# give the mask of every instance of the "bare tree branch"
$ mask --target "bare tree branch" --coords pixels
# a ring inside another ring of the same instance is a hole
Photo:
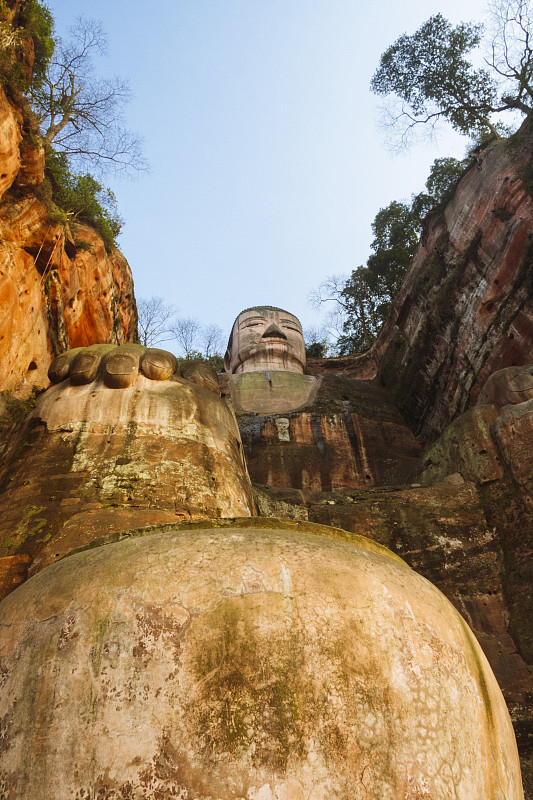
[[[183,351],[185,358],[190,358],[194,353],[198,352],[199,343],[202,327],[199,321],[195,318],[178,318],[170,327],[173,338],[177,340]]]
[[[220,327],[215,324],[208,324],[201,329],[199,338],[205,358],[209,358],[216,354],[220,354],[223,353],[225,347],[224,336]]]
[[[146,299],[142,298],[137,300],[138,322],[138,328],[140,343],[149,347],[153,347],[159,344],[174,339],[171,327],[177,312],[173,306],[165,303],[161,297],[151,297]]]
[[[346,311],[348,307],[342,296],[342,292],[348,279],[348,275],[337,274],[333,274],[326,277],[324,281],[315,289],[308,293],[308,301],[313,309],[318,310],[326,303],[332,302],[339,306]]]
[[[66,42],[59,40],[43,81],[31,88],[31,102],[39,120],[45,142],[56,150],[66,152],[74,163],[90,167],[93,171],[102,172],[110,168],[128,173],[145,170],[147,166],[142,154],[140,137],[125,128],[123,114],[125,105],[130,99],[129,83],[118,78],[101,78],[96,75],[93,57],[105,55],[107,50],[107,39],[100,23],[79,17],[71,31],[71,38]]]

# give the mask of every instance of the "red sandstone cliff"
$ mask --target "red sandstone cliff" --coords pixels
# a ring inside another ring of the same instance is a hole
[[[48,385],[47,369],[54,356],[66,349],[101,342],[121,343],[133,340],[136,333],[137,319],[131,272],[126,260],[118,250],[107,252],[102,240],[94,230],[85,225],[77,225],[67,232],[62,225],[50,221],[47,208],[36,196],[35,191],[44,178],[44,153],[23,136],[22,111],[10,102],[0,86],[0,391],[9,390],[20,396],[28,395],[34,385],[40,388]]]
[[[3,202],[0,206],[0,345],[2,352],[0,367],[0,388],[25,395],[34,386],[48,386],[47,371],[52,358],[66,349],[102,342],[122,343],[133,340],[136,330],[136,313],[131,272],[126,260],[118,250],[107,253],[103,242],[93,229],[84,225],[77,226],[75,240],[67,234],[60,224],[49,222],[45,206],[30,193],[20,199]]]
[[[452,198],[443,209],[428,216],[420,244],[387,321],[371,351],[342,366],[343,374],[366,379],[377,373],[377,380],[422,442],[434,440],[456,416],[474,404],[483,385],[490,373],[505,367],[530,363],[533,359],[531,349],[533,337],[533,124],[526,122],[513,138],[491,143],[482,153],[480,168],[473,166],[462,177]],[[322,366],[317,362],[309,371],[322,372]]]

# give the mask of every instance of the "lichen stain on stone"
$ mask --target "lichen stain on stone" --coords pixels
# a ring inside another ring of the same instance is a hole
[[[0,626],[7,683],[2,693],[18,701],[13,706],[20,735],[11,738],[19,755],[2,757],[1,767],[8,770],[19,760],[19,795],[39,797],[38,786],[54,787],[58,797],[89,797],[202,800],[225,799],[358,800],[424,797],[424,786],[437,800],[481,798],[500,800],[477,766],[487,733],[480,692],[455,612],[432,586],[396,560],[338,539],[314,535],[317,526],[291,523],[293,530],[280,530],[271,519],[263,527],[238,527],[228,521],[132,538],[72,555],[41,573],[3,601],[9,620],[16,610],[16,630]],[[494,700],[496,730],[508,731],[495,685],[487,683],[487,692]],[[501,757],[490,751],[485,763],[499,774]],[[28,643],[21,660],[7,645],[21,640]],[[27,758],[29,740],[39,757]]]
[[[46,510],[44,506],[27,505],[24,509],[21,518],[12,535],[4,538],[0,546],[10,549],[10,548],[22,545],[29,538],[35,537],[43,532],[44,536],[40,541],[46,541],[46,535],[43,530],[47,524],[47,519],[42,517],[36,516]]]
[[[278,772],[286,770],[289,757],[302,754],[304,732],[300,704],[305,701],[305,687],[300,684],[301,656],[298,646],[298,636],[287,616],[283,595],[264,594],[227,599],[214,611],[194,621],[187,636],[188,646],[194,649],[192,668],[195,682],[188,712],[195,720],[194,726],[202,733],[202,751],[209,761],[227,755],[245,755],[256,768],[266,768]]]
[[[165,649],[173,649],[175,663],[178,664],[183,633],[190,620],[190,614],[185,608],[167,607],[154,603],[140,602],[133,599],[132,606],[134,611],[137,628],[137,643],[134,647],[132,653],[134,657],[147,661],[153,657],[157,646],[161,646]]]

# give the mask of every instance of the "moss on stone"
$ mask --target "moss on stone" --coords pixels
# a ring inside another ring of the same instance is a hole
[[[173,523],[120,531],[94,540],[87,545],[73,550],[62,558],[67,558],[77,553],[118,542],[126,539],[140,537],[165,532],[188,531],[224,528],[272,530],[285,530],[342,540],[401,563],[408,566],[402,558],[383,545],[368,538],[342,529],[316,523],[291,519],[245,517],[241,518],[223,518],[209,519],[193,522]]]
[[[300,755],[304,733],[298,703],[312,700],[300,682],[302,654],[295,641],[295,632],[282,623],[285,617],[283,597],[266,594],[232,598],[224,601],[211,613],[193,624],[187,636],[196,638],[195,663],[196,679],[201,689],[190,712],[197,718],[198,729],[204,732],[206,753],[215,759],[220,752],[237,756],[250,751],[251,760],[256,767],[281,772],[286,770],[289,756]],[[283,634],[269,635],[272,616],[279,620]]]

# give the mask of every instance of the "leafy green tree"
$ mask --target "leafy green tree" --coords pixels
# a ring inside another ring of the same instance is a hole
[[[400,286],[417,246],[421,227],[421,220],[407,204],[394,201],[378,212],[372,224],[374,239],[371,245],[374,252],[368,258],[366,267],[361,266],[354,270],[340,292],[341,303],[345,311],[344,335],[339,338],[337,345],[340,355],[363,351],[369,348],[375,339],[383,322],[387,315],[394,297]]]
[[[420,219],[406,204],[393,200],[389,205],[378,212],[372,224],[372,230],[375,237],[371,244],[373,251],[367,261],[367,280],[370,288],[374,295],[388,302],[392,300],[398,289],[415,251],[418,241],[421,224]]]
[[[418,123],[429,123],[444,118],[459,132],[469,136],[473,132],[484,132],[488,129],[496,133],[489,116],[496,102],[496,81],[485,68],[476,69],[467,58],[468,54],[480,44],[483,28],[480,24],[462,23],[454,27],[439,13],[430,18],[412,35],[403,34],[382,54],[379,66],[371,81],[371,90],[381,96],[396,95],[402,103],[398,117],[402,118],[410,127]]]
[[[374,340],[381,323],[380,310],[380,299],[371,288],[368,276],[370,271],[365,267],[361,266],[354,270],[348,279],[339,275],[329,275],[310,296],[311,304],[318,309],[325,303],[333,302],[335,311],[330,313],[331,318],[329,326],[330,332],[336,339],[334,350],[339,355],[346,355],[368,349]]]
[[[326,344],[319,342],[313,342],[306,345],[305,350],[306,358],[311,359],[318,359],[325,358],[327,354],[328,348]]]
[[[388,313],[393,299],[400,286],[417,246],[421,224],[420,220],[406,204],[394,201],[376,215],[372,228],[375,237],[371,245],[374,251],[368,258],[366,267],[361,266],[354,270],[340,292],[340,302],[345,311],[344,335],[339,338],[337,345],[340,354],[361,352],[369,348],[375,339]]]
[[[480,23],[461,23],[455,27],[439,13],[431,17],[412,35],[403,34],[381,56],[380,63],[371,81],[371,89],[380,96],[397,98],[400,107],[389,108],[389,120],[394,126],[403,123],[405,134],[421,123],[432,125],[443,119],[463,135],[483,137],[489,134],[497,137],[504,128],[492,119],[495,113],[513,111],[528,115],[533,114],[533,52],[531,46],[533,28],[528,0],[500,0],[491,6],[493,22],[492,55],[486,62],[491,71],[483,67],[476,68],[469,59],[471,52],[481,44],[484,28]]]
[[[326,358],[330,349],[330,333],[326,323],[319,326],[305,326],[303,330],[303,334],[305,346],[306,358]],[[320,305],[320,300],[317,304]]]
[[[460,177],[464,172],[467,167],[469,159],[467,158],[461,160],[451,157],[446,157],[442,158],[438,158],[434,161],[428,178],[425,185],[430,196],[440,202],[447,194],[451,187]]]
[[[374,238],[371,244],[373,252],[368,259],[366,265],[357,267],[348,279],[342,279],[337,276],[329,276],[314,295],[315,306],[332,299],[341,310],[344,316],[343,333],[337,338],[336,349],[339,356],[362,352],[368,349],[375,340],[389,312],[391,304],[401,284],[417,248],[424,218],[429,211],[448,199],[455,185],[472,159],[439,158],[435,160],[425,185],[426,191],[414,196],[410,205],[395,200],[378,212],[372,224]]]
[[[451,195],[456,184],[471,163],[471,158],[467,157],[461,160],[450,157],[439,158],[434,161],[425,185],[426,191],[412,197],[411,210],[415,217],[422,221],[427,213],[447,200]]]
[[[346,314],[346,319],[343,326],[344,333],[337,342],[337,349],[340,356],[367,350],[375,339],[383,320],[384,315],[389,306],[389,301],[375,290],[374,286],[375,282],[368,267],[360,266],[354,270],[341,291],[341,302]]]

